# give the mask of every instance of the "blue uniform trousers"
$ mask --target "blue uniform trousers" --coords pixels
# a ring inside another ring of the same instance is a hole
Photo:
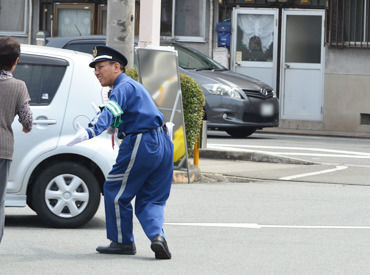
[[[126,136],[121,144],[116,162],[110,172],[104,185],[104,195],[106,219],[107,238],[115,242],[127,244],[134,242],[132,217],[133,219],[133,212],[131,201],[135,196],[135,213],[147,237],[152,240],[155,235],[160,234],[164,237],[164,233],[162,229],[164,221],[164,208],[170,193],[173,171],[173,144],[165,132],[161,128],[152,130],[143,133]]]

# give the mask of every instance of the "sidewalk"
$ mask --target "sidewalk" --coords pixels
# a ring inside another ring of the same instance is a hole
[[[290,158],[277,155],[251,151],[249,152],[243,152],[223,150],[205,149],[201,149],[199,152],[199,168],[193,164],[193,159],[189,159],[189,182],[187,171],[174,170],[174,183],[195,183],[200,182],[204,183],[215,182],[222,182],[247,181],[251,174],[250,172],[259,170],[263,172],[263,168],[267,165],[281,164],[286,165],[311,165],[315,163],[295,158]]]
[[[248,177],[252,174],[251,171],[262,170],[267,165],[279,164],[284,165],[311,165],[315,163],[295,158],[263,153],[255,151],[245,152],[227,150],[199,149],[199,167],[193,166],[193,159],[189,159],[189,173],[190,183],[203,182],[231,182],[239,180],[248,181]],[[370,138],[370,133],[350,133],[330,131],[302,130],[277,128],[268,128],[261,130],[256,133],[277,134],[302,135],[319,136],[326,136],[352,138]],[[187,171],[180,171],[176,170],[174,173],[174,183],[188,183]]]

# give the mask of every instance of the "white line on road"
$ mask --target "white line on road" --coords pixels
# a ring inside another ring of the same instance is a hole
[[[251,152],[267,154],[278,156],[300,156],[321,157],[326,157],[347,158],[366,159],[370,159],[370,154],[366,154],[358,152],[351,152],[353,153],[346,152],[349,154],[330,154],[314,153],[310,153],[290,152],[292,153],[286,152],[275,152],[271,151],[257,150],[238,148],[236,146],[230,147],[232,146],[225,146],[210,144],[212,145],[207,145],[207,148],[212,149],[224,150],[238,152]],[[304,148],[300,150],[308,150]],[[285,149],[283,148],[278,148],[281,149]]]
[[[358,152],[354,151],[338,150],[318,148],[291,147],[281,146],[271,146],[249,145],[245,145],[225,144],[211,144],[207,144],[207,148],[208,147],[216,149],[218,148],[221,149],[235,149],[235,151],[242,151],[247,150],[242,148],[259,149],[269,149],[290,150],[311,151],[315,152],[319,152],[332,153],[325,156],[335,156],[341,157],[345,156],[350,157],[350,156],[354,157],[358,157],[361,158],[361,155],[362,156],[366,158],[370,157],[370,153]],[[279,152],[266,151],[266,153],[277,154],[301,154],[299,153],[285,153]],[[341,154],[342,155],[337,155],[337,154]],[[262,152],[264,151],[259,151]],[[313,156],[315,155],[314,153]]]
[[[167,225],[180,226],[184,226],[207,227],[217,227],[240,228],[257,229],[268,228],[277,228],[298,229],[370,229],[370,226],[336,226],[324,225],[320,226],[302,225],[262,225],[254,223],[164,223]]]
[[[297,147],[277,146],[272,146],[252,145],[245,145],[225,144],[209,144],[214,146],[229,147],[234,147],[249,148],[270,149],[275,149],[294,150],[311,151],[328,152],[335,153],[350,154],[363,155],[370,156],[370,153],[359,152],[355,151],[337,150],[332,149],[316,148]]]
[[[276,152],[272,153],[278,155],[283,155],[290,156],[288,155],[301,156],[306,156],[325,157],[330,157],[345,158],[349,158],[366,159],[370,159],[370,154],[369,156],[351,155],[332,154],[328,154],[302,153],[294,153]]]
[[[338,171],[343,170],[348,168],[348,166],[336,166],[336,168],[323,170],[315,172],[300,174],[284,177],[280,178],[280,180],[290,180],[305,177],[309,176],[313,176],[321,174],[329,173]]]

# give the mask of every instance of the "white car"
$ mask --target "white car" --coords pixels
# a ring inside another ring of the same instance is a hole
[[[73,51],[41,46],[21,45],[21,57],[14,73],[15,77],[25,81],[31,98],[31,107],[34,119],[32,132],[23,134],[20,123],[15,119],[13,126],[15,141],[15,149],[7,186],[5,202],[5,206],[21,207],[30,206],[41,218],[46,223],[55,227],[78,227],[89,221],[97,211],[100,201],[104,181],[114,162],[117,155],[117,146],[113,150],[111,136],[105,132],[100,136],[74,146],[66,145],[73,137],[76,132],[76,122],[86,128],[91,120],[96,114],[92,105],[99,105],[103,103],[106,91],[95,77],[93,69],[88,66],[92,59],[91,55]]]

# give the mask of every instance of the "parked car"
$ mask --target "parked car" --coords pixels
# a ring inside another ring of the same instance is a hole
[[[15,151],[10,171],[6,193],[5,205],[23,207],[27,205],[36,212],[44,222],[55,227],[78,227],[89,221],[97,211],[100,201],[103,183],[115,160],[118,151],[111,148],[111,137],[104,133],[98,137],[74,146],[66,146],[67,142],[71,140],[76,131],[75,125],[78,121],[83,127],[87,127],[88,123],[96,114],[90,103],[98,105],[103,103],[104,90],[88,65],[91,60],[91,55],[73,51],[40,46],[22,45],[20,60],[14,72],[14,76],[25,81],[31,98],[30,103],[34,121],[32,131],[26,135],[22,131],[20,124],[15,122],[13,128],[15,139]]]
[[[268,85],[256,79],[230,71],[212,59],[198,51],[175,42],[162,41],[160,45],[172,46],[178,51],[179,71],[195,79],[201,87],[204,93],[206,101],[205,112],[205,117],[209,129],[225,131],[233,137],[241,138],[249,136],[257,130],[267,127],[276,127],[279,123],[279,104],[274,90]],[[47,46],[63,48],[92,53],[92,49],[97,45],[105,45],[105,36],[85,36],[83,37],[59,37],[47,39]]]

